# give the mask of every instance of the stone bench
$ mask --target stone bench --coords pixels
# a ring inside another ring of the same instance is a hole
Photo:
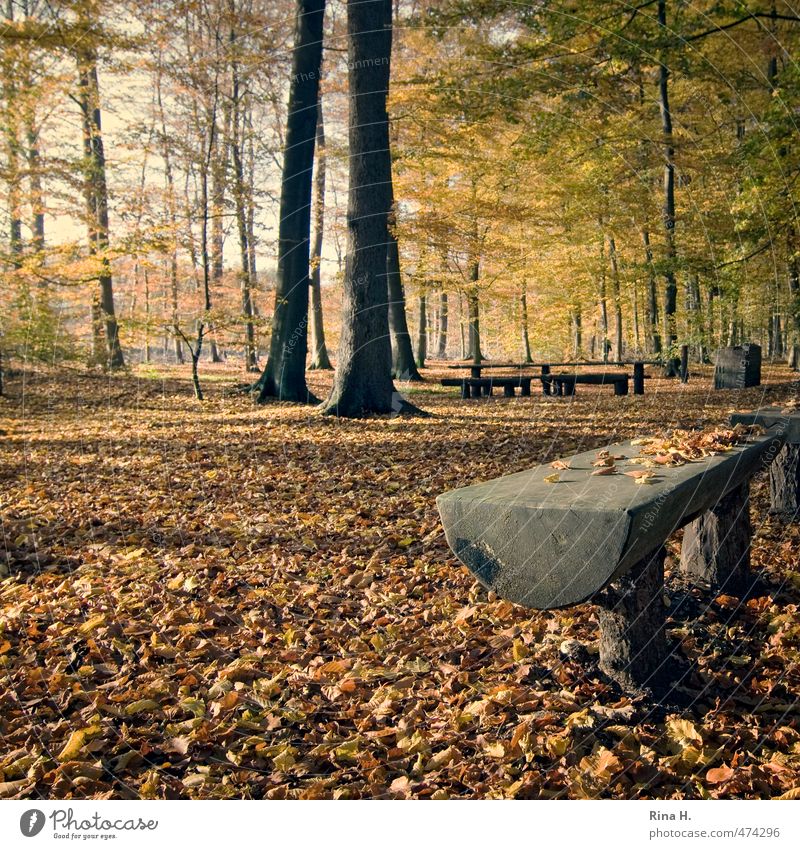
[[[657,692],[672,679],[674,670],[665,635],[666,610],[663,599],[665,542],[676,530],[685,526],[681,568],[689,575],[706,580],[730,594],[743,593],[752,583],[750,568],[749,480],[779,455],[791,429],[776,423],[765,435],[752,436],[729,451],[676,466],[658,466],[654,480],[642,485],[623,473],[644,468],[629,461],[640,454],[640,448],[627,441],[607,447],[609,455],[619,457],[616,474],[596,475],[596,450],[569,457],[569,468],[556,472],[551,464],[441,494],[437,503],[449,546],[479,581],[503,598],[533,609],[554,609],[590,601],[599,605],[600,667],[627,690]]]
[[[502,388],[506,397],[514,397],[516,393],[516,387],[520,389],[520,396],[531,396],[530,388],[533,377],[527,376],[515,376],[513,377],[466,378],[447,378],[440,381],[442,386],[457,386],[461,388],[461,399],[467,399],[471,397],[491,396],[495,387]]]

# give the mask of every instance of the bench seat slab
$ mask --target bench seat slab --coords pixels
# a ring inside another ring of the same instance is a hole
[[[641,485],[623,474],[592,476],[595,450],[569,457],[571,469],[560,471],[558,483],[548,483],[543,479],[556,473],[549,464],[483,483],[443,493],[436,499],[448,543],[456,555],[483,584],[507,600],[535,609],[559,608],[586,601],[661,545],[672,533],[716,504],[723,495],[740,485],[779,452],[784,437],[771,431],[725,453],[675,467],[658,467],[655,482]],[[610,453],[628,458],[616,462],[620,472],[643,469],[628,461],[641,453],[639,447],[626,442],[607,447]]]

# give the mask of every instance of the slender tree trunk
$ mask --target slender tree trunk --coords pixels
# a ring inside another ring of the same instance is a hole
[[[326,156],[324,123],[321,97],[318,104],[316,139],[314,191],[313,205],[314,223],[311,258],[311,360],[309,369],[332,370],[325,339],[321,290],[321,269],[324,223],[326,168]]]
[[[573,343],[573,355],[576,361],[583,355],[582,342],[582,317],[580,305],[575,305],[571,312],[571,320]]]
[[[98,257],[99,267],[99,302],[105,333],[106,359],[109,368],[114,369],[124,368],[124,358],[120,343],[114,303],[113,283],[110,264],[107,254],[109,245],[108,195],[106,177],[106,168],[102,130],[99,88],[96,53],[92,47],[82,47],[77,55],[79,98],[82,116],[85,164],[85,187],[89,236],[89,250],[91,255]]]
[[[392,359],[392,373],[395,378],[405,381],[422,381],[417,367],[424,368],[425,356],[419,357],[419,347],[416,362],[407,323],[405,294],[400,269],[399,247],[394,229],[396,219],[394,206],[393,187],[389,186],[391,206],[389,216],[389,227],[387,239],[386,271],[387,275],[389,305],[388,313]]]
[[[466,294],[468,313],[468,356],[475,363],[483,362],[483,356],[481,348],[480,321],[480,308],[478,284],[480,277],[480,265],[479,260],[475,259],[471,262],[470,271],[470,277],[471,285]]]
[[[662,349],[661,338],[659,330],[659,322],[657,288],[657,283],[649,232],[646,228],[642,233],[647,269],[647,294],[645,304],[646,335],[648,348],[648,353],[659,354]]]
[[[609,236],[609,257],[611,269],[612,296],[614,307],[614,317],[615,325],[614,346],[612,354],[612,359],[618,362],[623,360],[623,325],[621,297],[618,260],[615,239]]]
[[[333,389],[323,408],[324,413],[354,417],[377,413],[401,412],[414,409],[395,393],[392,381],[388,313],[388,288],[386,278],[387,243],[389,238],[388,220],[391,207],[391,160],[386,102],[389,80],[392,34],[392,0],[347,0],[348,85],[349,101],[349,192],[347,216],[348,245],[344,283],[344,304],[340,347]]]
[[[670,355],[666,373],[673,376],[677,375],[677,369],[673,355],[674,347],[677,342],[675,319],[677,304],[677,287],[675,273],[676,250],[674,233],[675,227],[675,181],[674,148],[672,122],[669,100],[669,70],[666,58],[667,48],[662,48],[659,60],[659,102],[664,140],[664,195],[663,216],[666,244],[666,253],[664,271],[664,336]],[[667,37],[667,21],[666,0],[658,0],[658,23],[663,37]]]
[[[309,272],[312,177],[319,94],[325,0],[296,0],[296,22],[280,202],[279,249],[275,299],[269,357],[261,380],[260,403],[271,397],[282,400],[306,403],[317,400],[309,393],[305,377],[310,276]],[[385,238],[384,236],[382,270],[385,276]]]
[[[244,358],[246,371],[255,371],[257,364],[250,259],[249,238],[246,203],[246,196],[252,193],[252,187],[246,185],[243,157],[246,120],[243,114],[240,93],[239,64],[237,54],[237,35],[234,22],[236,21],[236,0],[229,0],[231,26],[229,39],[231,47],[231,120],[232,135],[231,148],[234,183],[233,189],[240,253],[240,283],[242,310],[245,334]]]
[[[467,357],[467,353],[465,329],[465,299],[463,291],[459,291],[459,319],[460,341],[460,359],[464,361]]]
[[[448,296],[446,292],[443,288],[440,293],[439,310],[439,321],[437,351],[437,359],[445,359],[447,355],[448,321]]]
[[[526,285],[523,283],[520,299],[520,309],[522,337],[523,363],[532,363],[532,359],[529,336],[528,319],[527,292]]]
[[[151,318],[150,290],[148,269],[144,268],[144,273],[145,317],[145,330],[144,353],[144,362],[148,364],[151,362],[151,345],[150,340]],[[137,273],[138,271],[138,262],[137,264]]]
[[[4,179],[8,187],[7,199],[9,223],[9,252],[14,267],[19,268],[22,249],[21,190],[20,164],[21,150],[18,121],[17,87],[15,81],[18,73],[14,61],[5,56],[2,65],[3,80],[2,84],[6,110],[4,125],[4,132],[6,144],[6,172]],[[14,7],[11,0],[6,1],[6,17],[10,22],[14,17]]]
[[[418,322],[416,363],[419,368],[424,368],[427,355],[427,302],[426,295],[423,293],[418,296]]]

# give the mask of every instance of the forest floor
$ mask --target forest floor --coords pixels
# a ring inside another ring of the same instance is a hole
[[[736,392],[711,391],[708,370],[688,384],[652,379],[645,397],[614,397],[609,389],[580,386],[575,399],[498,397],[465,402],[437,385],[439,374],[409,396],[433,417],[337,421],[296,405],[257,406],[233,388],[244,379],[234,368],[202,366],[207,401],[193,400],[187,370],[144,366],[122,376],[29,372],[9,379],[0,406],[0,514],[4,543],[0,552],[0,797],[288,798],[434,797],[617,798],[800,797],[800,528],[768,517],[768,485],[762,476],[753,483],[753,567],[766,573],[767,594],[745,603],[692,588],[693,616],[674,615],[668,633],[694,666],[688,708],[657,707],[622,696],[592,662],[578,663],[561,655],[563,640],[581,640],[596,652],[597,619],[591,604],[557,612],[533,612],[487,596],[463,570],[446,545],[433,500],[442,491],[627,438],[726,422],[728,411],[796,398],[798,385],[785,367],[765,367],[762,388]],[[331,375],[311,373],[312,388],[323,397]],[[671,576],[672,611],[684,588]]]

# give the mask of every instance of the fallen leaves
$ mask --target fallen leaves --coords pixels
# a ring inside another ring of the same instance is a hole
[[[588,390],[565,406],[533,399],[467,403],[430,391],[424,404],[440,414],[424,422],[331,422],[290,404],[253,408],[242,397],[211,397],[202,412],[180,391],[143,380],[69,377],[52,391],[42,383],[26,399],[26,411],[0,407],[15,422],[0,449],[0,512],[7,541],[0,566],[0,705],[4,724],[0,753],[0,797],[287,798],[638,798],[787,795],[800,784],[800,734],[788,717],[800,691],[797,563],[800,536],[794,529],[761,524],[753,546],[754,567],[775,575],[782,592],[746,604],[696,594],[705,613],[690,625],[670,619],[670,627],[701,677],[696,706],[662,719],[613,691],[596,666],[596,613],[590,604],[551,613],[523,610],[474,585],[446,547],[433,501],[445,489],[548,463],[560,481],[608,468],[638,481],[669,475],[669,468],[607,453],[601,466],[575,470],[565,458],[635,433],[659,433],[670,403],[685,418],[725,419],[700,390],[695,409],[665,381],[633,406]],[[661,455],[684,447],[657,437],[644,443]],[[766,515],[765,489],[753,490],[754,509]],[[570,641],[584,650],[561,652]]]

